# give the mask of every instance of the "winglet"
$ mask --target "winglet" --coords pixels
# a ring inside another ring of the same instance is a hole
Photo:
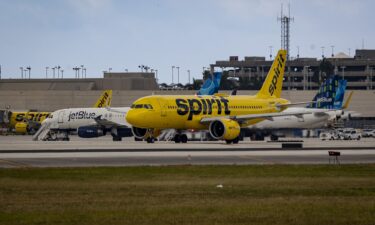
[[[257,94],[258,97],[277,97],[277,98],[281,97],[281,93],[282,89],[284,74],[286,62],[286,54],[287,54],[286,50],[279,50],[277,55],[273,63],[263,84],[261,89],[260,90]]]
[[[109,106],[111,106],[112,94],[112,90],[105,90],[98,100],[97,101],[93,107],[96,108],[103,108]]]
[[[351,91],[346,101],[345,102],[344,106],[341,108],[345,109],[348,108],[349,105],[353,94],[355,92]]]

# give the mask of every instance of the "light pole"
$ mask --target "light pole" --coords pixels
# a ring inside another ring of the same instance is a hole
[[[190,86],[190,70],[187,70],[188,76],[188,83]]]
[[[347,67],[345,66],[340,67],[342,68],[342,80],[346,79],[345,78],[344,69]]]
[[[48,77],[48,71],[49,67],[45,67],[46,71],[46,80]]]
[[[373,74],[373,67],[370,67],[370,87],[371,91],[373,88],[372,84]]]
[[[312,90],[311,81],[311,79],[310,74],[312,70],[310,67],[308,70],[308,82],[309,88],[308,89]]]
[[[269,46],[270,52],[270,60],[272,60],[272,52],[273,46]]]
[[[58,64],[57,69],[57,78],[59,78],[60,74],[60,70],[61,68]]]
[[[321,47],[322,51],[322,57],[324,60],[324,51],[325,47],[323,46]]]
[[[304,80],[304,84],[303,82],[304,86],[303,88],[304,90],[308,89],[309,83],[309,66],[304,66],[304,71],[305,75]],[[306,83],[306,79],[307,81],[307,86]]]
[[[75,71],[75,78],[77,78],[77,67],[76,67],[71,68]]]
[[[172,66],[172,84],[174,84],[174,70],[175,66]]]
[[[82,76],[81,76],[83,79],[83,74],[84,70],[83,72],[84,65],[81,65],[82,72]]]
[[[108,68],[109,73],[111,73],[112,68]]]
[[[334,56],[334,45],[331,45],[332,52],[331,55],[332,59]]]
[[[31,67],[29,66],[25,69],[29,71],[29,80],[31,77]],[[25,73],[25,75],[26,75],[26,74]]]
[[[84,77],[87,78],[87,72],[86,74],[87,69],[86,68],[82,69],[84,70]]]
[[[299,58],[299,51],[300,47],[298,45],[297,47],[297,58]]]
[[[177,83],[179,84],[180,83],[179,80],[179,68],[181,67],[177,66],[176,69],[177,67],[178,77]]]
[[[52,68],[53,72],[53,78],[55,78],[55,71],[56,67],[54,67]]]
[[[20,67],[21,73],[21,79],[23,79],[23,67]]]
[[[64,70],[62,68],[61,70],[61,77],[63,80],[63,74]]]
[[[157,84],[158,82],[158,71],[159,70],[155,69],[155,73]]]

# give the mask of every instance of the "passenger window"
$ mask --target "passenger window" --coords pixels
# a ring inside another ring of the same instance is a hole
[[[142,108],[144,106],[142,104],[139,104],[135,105],[135,108]]]

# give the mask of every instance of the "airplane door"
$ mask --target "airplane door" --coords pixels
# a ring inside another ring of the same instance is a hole
[[[58,115],[58,123],[63,123],[65,114],[65,110],[61,111],[60,111]]]
[[[166,101],[163,99],[159,99],[160,108],[161,114],[162,117],[166,117],[167,115],[167,110],[168,104],[167,106],[167,101]]]

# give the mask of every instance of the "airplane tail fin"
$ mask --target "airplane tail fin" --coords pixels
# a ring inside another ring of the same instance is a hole
[[[313,102],[308,105],[307,108],[313,108],[336,109],[341,109],[345,93],[347,81],[342,79],[337,75],[334,76],[324,81],[321,85],[317,93],[312,100]]]
[[[262,98],[273,97],[277,97],[277,98],[281,97],[282,88],[286,61],[286,54],[287,54],[286,50],[279,50],[277,55],[274,61],[260,90],[257,94],[258,97],[264,97]]]
[[[112,94],[112,90],[105,90],[97,101],[93,107],[96,108],[102,108],[111,106]]]
[[[218,92],[220,85],[222,74],[222,72],[214,72],[212,79],[210,78],[208,78],[202,86],[200,90],[198,91],[197,95],[212,95]]]

